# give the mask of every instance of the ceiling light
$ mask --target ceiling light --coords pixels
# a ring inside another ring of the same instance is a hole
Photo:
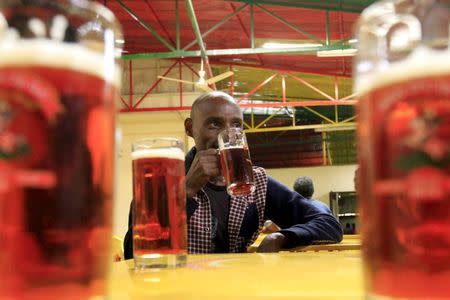
[[[357,51],[357,49],[337,49],[335,50],[329,50],[317,51],[317,57],[339,57],[352,56],[356,55]]]
[[[321,47],[322,45],[323,44],[313,43],[301,43],[303,44],[296,43],[298,44],[290,43],[281,43],[271,42],[267,42],[262,45],[262,48],[269,49],[283,49],[290,48],[288,49],[299,48],[304,48],[317,47]]]

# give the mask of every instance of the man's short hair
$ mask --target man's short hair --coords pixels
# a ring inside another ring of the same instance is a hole
[[[196,113],[197,113],[198,109],[199,106],[203,103],[212,99],[223,99],[228,101],[232,103],[236,103],[234,98],[228,94],[224,92],[220,91],[210,91],[212,92],[207,92],[201,95],[195,99],[191,107],[190,117],[193,118]]]
[[[306,176],[303,176],[296,179],[293,187],[295,191],[301,195],[306,198],[311,198],[314,193],[314,189],[313,182],[311,178]]]

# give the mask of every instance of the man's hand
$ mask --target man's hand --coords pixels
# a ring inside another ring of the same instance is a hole
[[[261,232],[267,234],[273,233],[278,231],[282,229],[276,224],[272,221],[270,220],[266,220],[262,229]]]
[[[220,163],[218,154],[216,149],[205,149],[197,152],[194,158],[190,168],[186,176],[186,189],[187,197],[191,198],[207,183],[209,179],[221,175],[220,170],[219,163]]]
[[[277,232],[269,234],[262,240],[257,250],[257,252],[276,252],[280,251],[285,243],[287,238],[281,233]]]

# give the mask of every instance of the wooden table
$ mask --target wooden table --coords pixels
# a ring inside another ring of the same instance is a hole
[[[330,244],[320,244],[316,245],[300,246],[287,250],[287,251],[294,252],[319,251],[332,251],[355,250],[361,250],[361,243],[359,235],[344,235],[343,239],[340,243]],[[248,247],[247,250],[249,252],[256,252],[259,245],[266,235],[261,233],[253,244]]]
[[[111,278],[110,299],[169,299],[174,300],[207,299],[219,300],[224,299],[236,300],[243,299],[247,300],[258,299],[306,299],[310,300],[329,299],[363,299],[363,279],[361,265],[360,251],[315,252],[260,254],[256,253],[234,254],[188,255],[188,266],[175,269],[157,269],[146,271],[134,271],[132,260],[113,263]]]

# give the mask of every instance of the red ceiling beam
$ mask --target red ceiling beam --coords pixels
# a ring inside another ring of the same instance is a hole
[[[161,81],[160,77],[144,94],[138,101],[134,106],[131,107],[134,109],[138,108],[137,107],[144,99]],[[166,71],[162,76],[165,76],[177,65],[178,61],[175,61]],[[131,76],[130,78],[130,83],[131,81]]]
[[[281,102],[277,103],[273,102],[267,103],[240,103],[239,106],[244,108],[247,107],[269,108],[280,107],[287,107],[320,106],[348,105],[354,105],[358,102],[355,100],[342,101],[314,100],[308,100],[306,101],[287,102],[285,103]],[[119,111],[121,112],[134,112],[157,111],[165,111],[190,110],[192,106],[173,106],[171,107],[164,107],[142,108],[136,108],[132,109],[124,108]]]

